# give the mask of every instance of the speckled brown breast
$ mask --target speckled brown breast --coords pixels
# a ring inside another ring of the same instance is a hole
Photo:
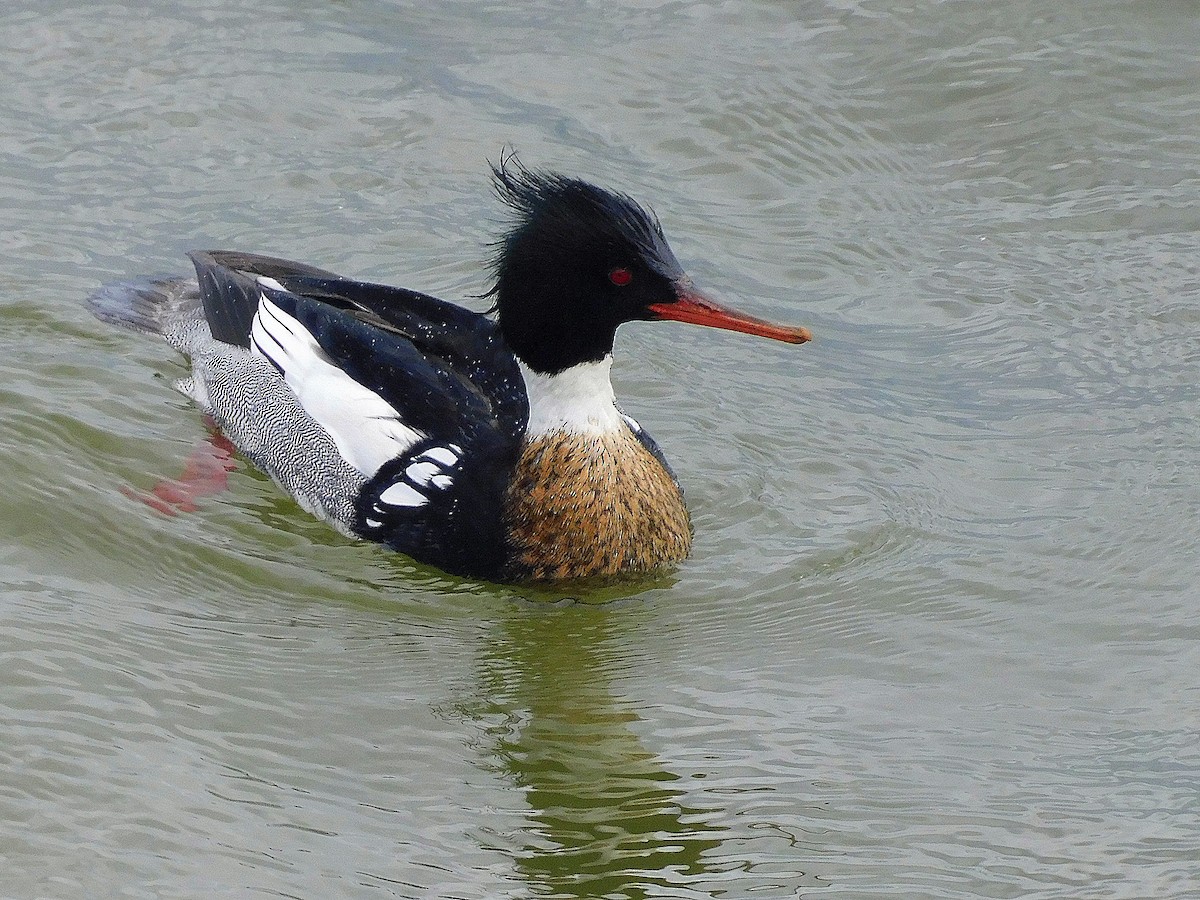
[[[691,542],[690,519],[679,488],[663,465],[626,429],[607,434],[553,433],[527,441],[506,498],[505,523],[512,548],[511,574],[513,578],[544,581],[651,571],[680,562],[689,554]]]

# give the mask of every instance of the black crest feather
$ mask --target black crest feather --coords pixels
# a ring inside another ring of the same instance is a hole
[[[607,190],[585,181],[550,172],[529,169],[522,164],[513,150],[502,154],[498,164],[491,164],[494,190],[513,214],[508,233],[494,244],[493,271],[499,274],[500,263],[512,240],[528,227],[539,225],[563,233],[572,230],[586,230],[598,244],[628,244],[638,249],[647,260],[660,260],[668,271],[678,267],[667,248],[661,225],[655,213],[626,194]]]
[[[611,353],[616,329],[621,323],[649,317],[649,306],[675,300],[675,285],[684,274],[666,241],[656,216],[627,195],[604,189],[580,179],[529,169],[509,151],[492,168],[494,190],[510,211],[510,226],[495,244],[491,265],[495,280],[489,295],[494,297],[501,332],[515,354],[535,371],[550,374],[580,363],[598,361]]]

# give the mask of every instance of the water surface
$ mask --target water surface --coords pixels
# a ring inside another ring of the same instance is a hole
[[[1200,14],[1192,2],[852,2],[607,3],[153,2],[133,6],[13,0],[0,13],[0,655],[0,862],[4,897],[1188,897],[1200,893],[1198,483],[1200,324]],[[484,163],[508,145],[528,163],[583,175],[649,201],[696,282],[761,316],[810,325],[818,341],[800,349],[666,323],[623,328],[615,377],[622,402],[661,442],[683,481],[698,529],[694,557],[669,577],[563,603],[552,596],[454,579],[330,532],[243,463],[226,493],[167,519],[121,493],[175,475],[206,432],[202,417],[169,384],[186,370],[164,345],[93,322],[81,301],[102,280],[183,268],[186,249],[236,246],[462,299],[486,289],[487,244],[501,223]]]

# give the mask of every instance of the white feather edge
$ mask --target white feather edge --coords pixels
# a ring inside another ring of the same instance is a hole
[[[274,304],[264,291],[251,328],[251,352],[259,356],[273,358],[283,371],[285,381],[309,415],[327,431],[344,460],[369,479],[385,463],[401,455],[425,436],[405,425],[396,410],[379,395],[360,384],[344,372],[328,357],[301,323]],[[259,283],[269,289],[279,289],[273,279],[261,278]]]

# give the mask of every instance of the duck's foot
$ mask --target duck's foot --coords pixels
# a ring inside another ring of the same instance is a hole
[[[120,489],[125,496],[143,503],[165,515],[174,516],[181,512],[192,512],[198,509],[197,500],[220,493],[227,488],[229,473],[237,469],[234,445],[216,430],[188,456],[182,475],[176,480],[162,480],[147,492],[125,485]]]

